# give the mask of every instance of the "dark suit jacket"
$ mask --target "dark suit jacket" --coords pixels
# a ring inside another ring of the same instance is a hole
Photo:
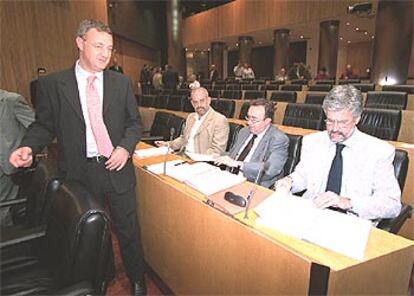
[[[52,141],[55,137],[57,138],[59,157],[59,168],[64,177],[68,179],[84,180],[86,161],[86,129],[80,101],[74,68],[39,78],[37,96],[39,100],[36,112],[36,122],[32,124],[22,142],[21,146],[30,146],[35,154],[40,152],[42,148]],[[131,83],[127,77],[117,72],[108,70],[104,72],[103,81],[104,85],[103,116],[105,124],[114,147],[120,146],[126,149],[132,155],[142,133],[142,127]],[[131,158],[120,172],[111,171],[110,176],[116,191],[120,193],[129,189],[135,184],[135,176]]]
[[[162,82],[165,90],[166,89],[171,89],[176,90],[179,81],[178,74],[176,71],[172,70],[166,70],[162,75]]]
[[[283,172],[283,168],[288,156],[289,138],[281,131],[272,125],[270,125],[254,152],[249,162],[244,162],[243,167],[243,174],[249,181],[254,182],[264,160],[268,163],[268,167],[265,171],[261,179],[260,185],[267,187],[272,186],[276,180],[280,178]],[[236,159],[237,154],[240,152],[242,146],[250,135],[249,127],[244,127],[239,133],[234,144],[228,153],[231,158]]]
[[[214,69],[215,70],[211,70],[209,73],[209,79],[212,81],[217,81],[219,77],[219,75],[218,70]]]

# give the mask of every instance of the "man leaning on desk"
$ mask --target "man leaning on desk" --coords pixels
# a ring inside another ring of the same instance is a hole
[[[227,144],[229,132],[229,125],[226,117],[223,115],[215,111],[210,105],[211,101],[208,92],[205,88],[200,87],[192,90],[191,95],[191,102],[196,112],[190,114],[187,118],[185,128],[183,134],[179,137],[172,141],[157,141],[154,143],[158,146],[168,146],[174,150],[184,150],[188,152],[218,156],[224,153]]]
[[[362,99],[361,92],[351,85],[340,85],[334,87],[324,99],[323,108],[326,115],[326,131],[311,134],[304,137],[302,146],[301,159],[294,172],[290,175],[276,182],[276,190],[290,190],[295,193],[306,190],[303,197],[313,199],[316,206],[320,208],[328,208],[356,215],[365,219],[376,220],[382,218],[392,218],[399,214],[401,207],[401,192],[394,173],[393,162],[395,151],[394,147],[382,140],[359,131],[357,127],[362,111]]]
[[[216,159],[216,164],[228,166],[233,173],[242,173],[248,180],[253,182],[260,173],[261,168],[264,174],[261,176],[259,184],[265,187],[270,187],[281,176],[288,154],[289,138],[277,128],[272,125],[272,121],[274,110],[273,103],[264,99],[259,99],[251,102],[246,119],[249,126],[243,128],[239,133],[234,144],[227,155],[222,156]]]

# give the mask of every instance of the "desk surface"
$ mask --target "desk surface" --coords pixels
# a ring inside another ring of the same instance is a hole
[[[271,293],[282,294],[305,294],[311,290],[314,266],[327,266],[329,276],[326,280],[329,294],[348,294],[405,293],[414,259],[414,245],[412,241],[375,229],[371,231],[364,260],[360,262],[320,247],[274,231],[267,231],[254,225],[254,221],[232,218],[210,207],[203,202],[206,198],[195,190],[171,178],[164,176],[157,176],[146,171],[142,166],[163,161],[165,157],[155,157],[142,160],[134,158],[137,175],[137,190],[139,198],[139,211],[144,249],[147,262],[177,294],[205,293],[210,294],[248,293],[255,294]],[[257,263],[253,273],[250,267]],[[169,160],[177,157],[170,155]],[[244,284],[236,285],[239,280]],[[248,279],[254,276],[254,282]],[[259,190],[268,191],[264,187]],[[146,147],[140,143],[139,147]]]

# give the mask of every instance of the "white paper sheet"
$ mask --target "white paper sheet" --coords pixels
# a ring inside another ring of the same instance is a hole
[[[216,159],[211,155],[203,154],[188,152],[184,153],[191,159],[195,161],[213,161]]]
[[[370,221],[326,209],[322,210],[314,207],[312,201],[294,196],[279,196],[275,193],[260,204],[254,210],[259,216],[257,223],[261,225],[313,243],[355,259],[359,260],[363,259],[367,242],[372,225]]]
[[[140,158],[145,158],[157,156],[162,155],[164,155],[170,152],[172,152],[172,150],[167,147],[155,147],[151,148],[135,150],[135,155],[139,157]]]

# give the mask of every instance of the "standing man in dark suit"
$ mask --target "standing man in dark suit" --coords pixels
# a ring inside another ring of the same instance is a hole
[[[176,91],[174,90],[177,90],[177,86],[179,81],[179,77],[177,72],[173,69],[171,65],[167,65],[166,64],[164,73],[162,75],[162,83],[164,87],[164,89]]]
[[[219,74],[214,64],[213,63],[210,67],[209,76],[210,81],[214,82],[218,80],[219,76]]]
[[[265,187],[271,187],[274,182],[282,176],[284,166],[288,156],[289,138],[281,131],[271,124],[274,112],[272,103],[262,98],[251,102],[246,119],[249,126],[244,128],[238,133],[235,143],[230,150],[227,155],[219,157],[215,163],[219,165],[225,165],[229,167],[233,173],[241,173],[246,177],[248,181],[254,182],[261,168],[265,168],[259,184]]]
[[[132,285],[133,295],[146,295],[143,256],[136,213],[135,185],[136,181],[131,156],[142,132],[142,127],[131,83],[127,77],[114,71],[104,71],[110,60],[113,47],[112,33],[109,27],[99,21],[91,20],[83,20],[80,25],[77,35],[76,42],[79,52],[79,59],[71,69],[40,78],[37,92],[39,99],[36,120],[30,127],[19,148],[12,153],[9,159],[14,167],[27,167],[31,165],[34,155],[49,143],[56,137],[59,151],[59,169],[64,179],[78,181],[83,184],[103,203],[106,198],[110,207],[112,219],[116,229],[125,268]]]
[[[140,78],[139,80],[141,85],[142,93],[142,94],[146,95],[149,94],[151,82],[151,72],[148,65],[146,64],[144,64],[144,65],[140,72]]]

